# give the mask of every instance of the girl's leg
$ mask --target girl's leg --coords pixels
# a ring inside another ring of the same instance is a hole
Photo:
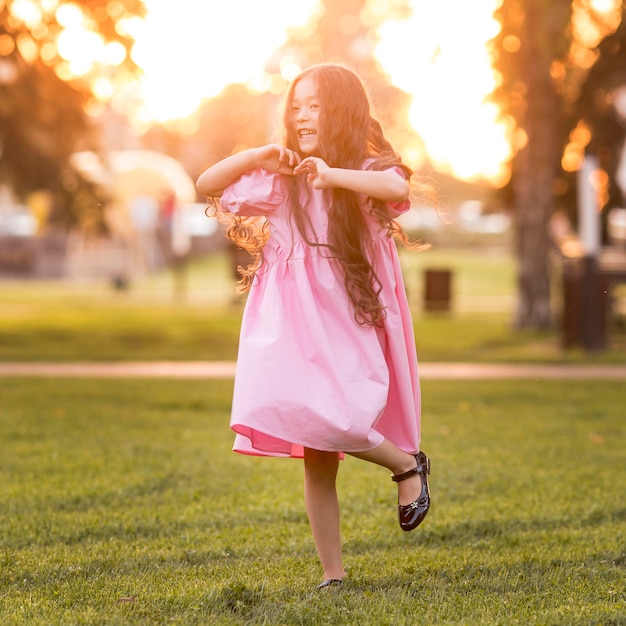
[[[381,445],[373,449],[363,452],[349,453],[353,456],[385,467],[391,471],[394,475],[401,474],[416,467],[416,460],[414,456],[404,451],[388,440],[385,439]],[[408,479],[398,483],[398,503],[402,505],[407,505],[413,502],[420,496],[422,487],[421,477],[417,473]]]
[[[324,580],[333,579],[344,579],[345,573],[342,562],[342,554],[340,532],[340,514],[336,486],[336,479],[339,463],[339,455],[335,452],[325,452],[304,448],[304,491],[306,508],[313,536],[324,573]]]

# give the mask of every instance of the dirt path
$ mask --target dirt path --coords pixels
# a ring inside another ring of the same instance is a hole
[[[0,376],[84,377],[123,378],[230,378],[235,375],[235,362],[118,362],[96,363],[92,362],[76,363],[36,363],[0,362]],[[470,363],[434,363],[422,362],[420,366],[420,377],[424,379],[464,380],[479,379],[603,379],[626,380],[626,365],[494,364]]]

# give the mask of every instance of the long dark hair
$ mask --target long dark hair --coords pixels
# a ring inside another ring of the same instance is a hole
[[[409,180],[413,173],[402,161],[385,137],[381,125],[371,114],[368,96],[359,77],[349,69],[335,64],[321,64],[306,69],[291,83],[284,100],[283,125],[283,146],[299,153],[298,137],[292,119],[291,104],[295,87],[300,79],[309,76],[316,81],[320,110],[318,136],[320,157],[331,167],[350,169],[361,169],[367,161],[367,169],[382,170],[397,166]],[[301,235],[309,245],[327,247],[328,256],[336,260],[342,273],[347,294],[352,302],[357,323],[367,325],[380,325],[385,317],[385,311],[379,297],[382,285],[371,263],[372,236],[363,211],[354,192],[340,188],[332,188],[332,200],[329,212],[327,242],[320,243],[309,238],[312,232],[307,211],[301,200],[303,188],[297,177],[286,176],[293,221]],[[268,237],[267,229],[259,229],[258,222],[238,218],[227,234],[239,246],[248,250],[253,256],[253,261],[247,269],[240,268],[242,276],[241,286],[243,290],[249,287],[262,260],[262,249]],[[401,227],[392,218],[387,202],[371,198],[368,207],[370,214],[378,223],[387,236],[399,238],[408,248],[412,246]]]
[[[403,163],[384,136],[380,123],[371,115],[369,99],[361,81],[355,73],[340,65],[325,64],[313,66],[302,72],[292,83],[286,95],[283,122],[285,147],[298,151],[298,138],[291,117],[291,103],[297,82],[308,75],[316,82],[320,109],[318,134],[319,140],[319,155],[329,166],[350,169],[361,169],[365,160],[369,160],[368,169],[382,170],[394,166],[398,166],[409,180],[413,172]],[[329,210],[328,243],[324,244],[308,241],[309,245],[326,245],[341,268],[347,293],[353,305],[356,322],[361,324],[378,325],[385,317],[384,308],[379,298],[382,286],[371,263],[371,234],[365,216],[354,192],[340,188],[332,188],[332,204]],[[371,199],[369,206],[370,213],[390,237],[397,235],[406,241],[402,229],[391,217],[387,202]],[[305,208],[301,205],[298,181],[289,179],[290,204],[295,224],[303,237],[307,238],[308,217]]]

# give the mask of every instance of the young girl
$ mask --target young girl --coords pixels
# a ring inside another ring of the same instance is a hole
[[[420,524],[430,508],[429,459],[420,450],[420,396],[413,329],[393,235],[404,235],[392,218],[409,209],[409,178],[411,174],[384,137],[380,124],[371,116],[367,95],[357,75],[342,66],[326,64],[305,69],[292,83],[285,98],[283,143],[250,149],[224,159],[206,170],[197,181],[197,189],[206,196],[221,196],[221,210],[236,216],[228,235],[241,246],[259,251],[257,267],[244,272],[244,282],[251,286],[242,321],[231,421],[236,436],[234,450],[245,454],[304,458],[306,510],[323,570],[321,588],[340,584],[344,577],[336,480],[340,457],[345,453],[388,468],[398,485],[398,510],[400,527],[407,532]],[[261,231],[247,217],[264,217]]]

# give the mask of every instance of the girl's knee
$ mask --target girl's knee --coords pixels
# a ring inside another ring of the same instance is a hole
[[[332,475],[333,477],[336,475],[339,463],[339,454],[336,452],[328,452],[305,448],[304,455],[304,460],[305,470],[308,475]]]
[[[339,453],[335,452],[324,451],[308,448],[304,448],[304,458],[305,464],[314,465],[336,465],[339,461]]]

